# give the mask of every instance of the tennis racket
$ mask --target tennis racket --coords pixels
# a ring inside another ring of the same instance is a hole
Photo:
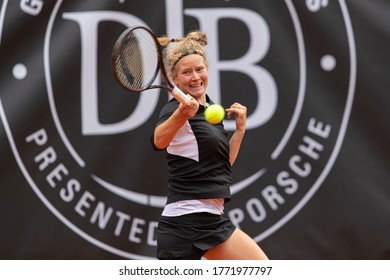
[[[188,104],[190,100],[183,92],[171,83],[167,76],[163,63],[162,48],[153,32],[149,29],[143,26],[136,26],[127,29],[122,33],[115,43],[112,53],[112,71],[116,80],[122,87],[131,92],[140,92],[151,89],[160,88],[168,90],[180,103]],[[165,84],[153,84],[159,72],[160,72]]]

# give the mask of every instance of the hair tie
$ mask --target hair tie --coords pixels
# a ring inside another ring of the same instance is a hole
[[[176,39],[172,38],[171,40],[171,44],[172,43],[176,42]]]

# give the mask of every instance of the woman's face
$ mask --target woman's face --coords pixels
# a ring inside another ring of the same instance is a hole
[[[189,94],[199,101],[205,95],[208,84],[208,70],[203,57],[197,54],[191,54],[180,59],[176,65],[176,74],[173,78],[173,81],[184,93]]]

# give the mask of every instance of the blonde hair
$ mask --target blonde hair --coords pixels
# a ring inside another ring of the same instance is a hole
[[[206,53],[204,48],[207,44],[207,37],[205,33],[201,31],[193,31],[188,33],[186,37],[182,38],[172,39],[165,37],[161,37],[157,39],[163,48],[163,52],[165,68],[168,76],[172,78],[176,75],[176,65],[180,59],[188,55],[193,54],[197,54],[203,57],[204,61],[207,67],[207,62]]]

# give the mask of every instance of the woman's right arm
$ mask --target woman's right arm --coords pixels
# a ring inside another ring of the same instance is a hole
[[[169,118],[164,122],[156,127],[154,133],[154,143],[155,147],[159,149],[163,149],[167,147],[177,132],[184,124],[189,118],[194,116],[198,110],[199,106],[198,102],[192,99],[190,104],[187,105],[181,104],[179,106]]]

